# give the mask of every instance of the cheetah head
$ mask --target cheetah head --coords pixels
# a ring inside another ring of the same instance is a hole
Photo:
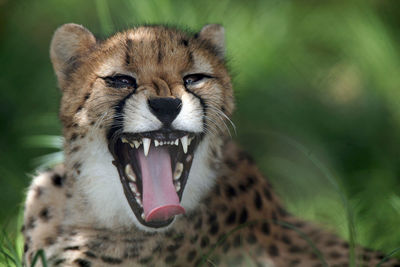
[[[222,140],[226,133],[224,124],[233,111],[233,104],[231,82],[224,63],[224,43],[223,28],[218,25],[207,25],[196,35],[170,28],[159,26],[138,27],[115,35],[103,41],[97,40],[87,29],[75,24],[67,24],[60,27],[54,35],[51,46],[51,58],[62,93],[60,116],[64,127],[66,160],[67,168],[76,179],[75,185],[82,204],[78,205],[94,218],[93,222],[108,227],[135,225],[141,229],[149,230],[168,227],[177,215],[191,211],[214,182],[215,166]]]

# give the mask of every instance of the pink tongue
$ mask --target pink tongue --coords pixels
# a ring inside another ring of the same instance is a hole
[[[178,196],[175,189],[172,179],[171,158],[166,148],[158,147],[150,147],[149,152],[147,157],[144,156],[143,150],[139,150],[139,160],[142,174],[143,198],[142,200],[145,218],[145,222],[152,221],[163,221],[168,219],[175,215],[185,213],[184,208],[180,205]]]

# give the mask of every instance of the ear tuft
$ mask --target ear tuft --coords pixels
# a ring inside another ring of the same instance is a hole
[[[58,78],[59,83],[62,89],[65,81],[73,67],[82,55],[86,53],[96,44],[96,40],[92,33],[81,25],[71,23],[69,24],[65,24],[59,27],[54,34],[51,42],[50,51],[51,60],[53,64],[54,69]]]
[[[221,25],[217,24],[209,24],[204,26],[201,30],[198,35],[200,39],[206,40],[216,47],[221,57],[223,58],[225,54],[225,31],[223,27]]]

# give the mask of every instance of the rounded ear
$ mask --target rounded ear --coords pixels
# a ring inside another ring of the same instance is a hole
[[[209,24],[204,26],[201,30],[198,35],[200,39],[206,40],[216,47],[219,56],[222,58],[225,56],[225,38],[224,34],[225,30],[224,29],[221,25],[217,24]]]
[[[81,25],[71,23],[69,24],[65,24],[59,27],[54,34],[51,42],[50,51],[50,55],[54,70],[57,76],[60,87],[64,88],[65,83],[68,79],[69,75],[79,64],[81,56],[86,53],[96,44],[96,40],[92,33]]]

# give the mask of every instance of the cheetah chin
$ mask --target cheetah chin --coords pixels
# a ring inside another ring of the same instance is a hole
[[[180,214],[185,213],[185,209],[180,204],[192,163],[194,153],[201,139],[201,135],[182,131],[169,130],[165,130],[137,133],[125,133],[117,135],[113,135],[109,140],[109,149],[115,159],[113,163],[117,168],[126,198],[133,212],[140,223],[146,226],[156,228],[165,227],[172,223],[174,216]]]

